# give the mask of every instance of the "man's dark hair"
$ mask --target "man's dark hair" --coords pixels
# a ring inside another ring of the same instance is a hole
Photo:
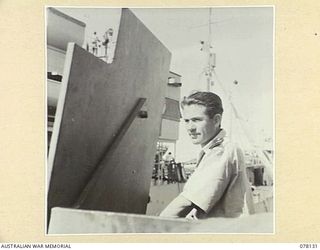
[[[206,107],[206,115],[208,115],[208,117],[212,119],[216,113],[222,115],[223,111],[222,102],[219,96],[211,92],[199,92],[201,91],[193,93],[192,94],[184,98],[181,103],[181,107],[183,110],[184,106],[194,105],[201,105]]]

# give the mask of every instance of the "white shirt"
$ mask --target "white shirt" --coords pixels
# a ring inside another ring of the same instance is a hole
[[[184,189],[181,195],[199,207],[208,214],[209,217],[237,217],[244,214],[254,213],[252,198],[252,195],[246,175],[244,157],[241,149],[229,141],[224,130],[221,130],[217,136],[212,140],[202,149],[205,153],[199,163],[197,168],[184,187]]]

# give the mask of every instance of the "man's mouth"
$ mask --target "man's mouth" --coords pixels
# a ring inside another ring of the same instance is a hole
[[[196,137],[200,134],[198,133],[190,133],[189,135],[192,137]]]

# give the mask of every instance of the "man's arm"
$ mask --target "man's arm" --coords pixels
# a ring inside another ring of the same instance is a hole
[[[191,211],[192,207],[192,202],[181,195],[179,195],[161,212],[160,216],[163,217],[184,217]]]
[[[204,212],[203,211],[189,200],[180,194],[161,212],[160,216],[163,217],[175,217],[173,218],[181,217],[185,217],[192,211],[197,211],[196,213],[194,212],[192,213],[195,215],[199,213],[201,214]]]

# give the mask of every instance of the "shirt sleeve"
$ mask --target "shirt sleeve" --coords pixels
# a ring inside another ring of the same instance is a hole
[[[161,212],[160,216],[163,217],[183,217],[189,213],[191,211],[192,207],[192,202],[181,195],[179,195]]]
[[[190,178],[185,186],[183,191],[181,195],[183,196],[199,207],[205,212],[208,213],[216,203],[220,200],[227,188],[230,182],[231,178],[232,171],[227,150],[221,154],[213,152],[202,160],[204,160],[199,166]]]

